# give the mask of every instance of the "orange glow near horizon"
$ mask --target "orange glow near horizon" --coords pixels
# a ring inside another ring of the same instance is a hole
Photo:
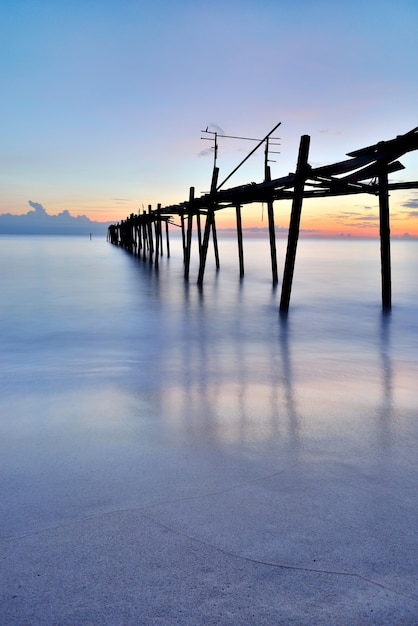
[[[334,198],[311,201],[306,199],[303,206],[300,224],[300,232],[302,236],[335,237],[344,236],[362,238],[379,237],[379,215],[378,200],[373,197],[373,206],[363,207],[354,196],[338,199],[338,208]],[[391,236],[396,237],[418,237],[418,217],[404,208],[393,200],[391,204]],[[268,229],[267,207],[253,206],[242,207],[242,225],[244,229]],[[290,219],[291,203],[287,201],[274,203],[275,224],[279,235],[286,235]],[[236,223],[235,208],[217,212],[217,229],[236,229]]]
[[[363,195],[310,200],[306,199],[303,204],[300,226],[300,236],[335,237],[351,237],[362,238],[379,237],[379,214],[378,199],[374,196],[367,197]],[[148,205],[126,199],[118,199],[82,203],[78,200],[67,202],[58,201],[51,197],[45,204],[45,209],[49,215],[56,215],[67,210],[73,217],[86,216],[92,221],[116,223],[127,218],[132,213],[136,214],[148,209]],[[405,199],[394,193],[390,200],[390,218],[391,236],[396,237],[418,237],[418,217],[413,210],[406,208]],[[254,204],[242,206],[241,212],[243,228],[248,236],[264,232],[268,227],[267,205]],[[274,202],[274,211],[277,236],[286,236],[290,220],[291,202],[286,200]],[[216,212],[216,228],[236,230],[236,212],[234,206]],[[28,207],[24,210],[10,211],[16,214],[24,214],[32,209]],[[156,202],[151,207],[156,208]]]

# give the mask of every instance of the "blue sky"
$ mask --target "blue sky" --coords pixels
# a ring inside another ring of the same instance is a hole
[[[226,134],[262,137],[280,120],[281,153],[271,168],[274,177],[294,170],[300,135],[311,134],[310,164],[324,164],[343,159],[346,152],[401,134],[418,125],[417,39],[418,7],[416,0],[352,0],[348,3],[324,1],[240,0],[204,1],[73,0],[69,2],[42,0],[2,0],[0,11],[0,77],[1,85],[0,172],[0,213],[26,213],[29,199],[40,202],[52,215],[64,210],[102,220],[119,219],[147,204],[180,202],[188,197],[188,188],[194,184],[197,194],[208,189],[212,164],[211,156],[200,156],[211,144],[201,140],[201,129],[221,127]],[[219,155],[220,177],[226,176],[254,145],[226,139],[220,140]],[[263,159],[261,151],[230,181],[231,185],[263,179]],[[402,158],[407,170],[394,175],[393,180],[418,180],[418,157],[415,153]],[[418,192],[399,192],[392,204],[395,210],[417,205]]]

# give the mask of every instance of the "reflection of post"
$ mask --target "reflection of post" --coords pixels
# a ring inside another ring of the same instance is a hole
[[[384,167],[379,175],[379,204],[380,226],[381,265],[382,293],[382,304],[383,310],[387,311],[391,309],[391,267],[390,244],[390,226],[389,207],[388,176],[387,169]]]
[[[237,232],[239,259],[240,277],[243,277],[244,273],[243,245],[242,232],[241,208],[241,207],[238,203],[236,206]]]
[[[387,460],[390,453],[391,439],[392,439],[391,426],[393,415],[393,368],[391,358],[390,333],[390,324],[391,318],[383,313],[381,320],[380,346],[381,358],[381,367],[382,377],[381,381],[382,395],[382,400],[380,409],[377,413],[378,422],[377,423],[378,430],[377,434],[378,450],[381,456],[383,468],[387,470]]]
[[[307,135],[301,136],[297,166],[295,177],[295,181],[291,215],[289,228],[288,241],[281,296],[280,309],[281,313],[287,313],[289,307],[294,268],[299,232],[300,219],[302,207],[304,187],[307,174],[307,165],[310,141],[310,137]]]
[[[300,442],[300,435],[301,423],[297,408],[296,401],[298,397],[293,388],[293,382],[292,365],[289,335],[288,321],[287,317],[280,318],[280,342],[282,357],[282,363],[284,378],[284,396],[286,403],[286,408],[288,417],[289,429],[289,439],[295,455],[298,453]]]

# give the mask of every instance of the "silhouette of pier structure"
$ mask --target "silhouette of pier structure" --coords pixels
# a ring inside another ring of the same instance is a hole
[[[211,235],[214,248],[216,268],[220,267],[215,217],[217,212],[227,208],[235,208],[240,278],[244,275],[244,260],[241,210],[243,206],[254,203],[263,203],[267,205],[269,237],[273,285],[277,285],[278,279],[274,214],[273,202],[284,200],[292,200],[279,312],[286,314],[289,308],[298,241],[303,200],[311,198],[322,198],[368,193],[379,197],[379,202],[382,308],[385,312],[391,309],[391,268],[389,191],[418,188],[418,181],[394,183],[388,181],[389,174],[405,169],[398,159],[408,152],[418,149],[418,127],[393,139],[347,153],[348,159],[328,165],[312,168],[308,162],[310,138],[307,134],[301,137],[295,172],[279,178],[272,179],[268,160],[269,142],[280,123],[269,132],[245,158],[222,182],[218,185],[219,169],[216,164],[217,136],[215,132],[214,162],[210,192],[196,198],[194,187],[190,187],[188,200],[175,205],[151,207],[139,214],[132,214],[124,220],[109,227],[107,239],[113,244],[121,246],[137,256],[149,259],[158,268],[159,258],[163,253],[163,230],[165,231],[167,256],[170,256],[169,225],[175,216],[180,217],[183,249],[184,277],[188,281],[192,244],[193,221],[195,220],[198,240],[199,268],[197,283],[203,285],[207,254]],[[263,144],[265,145],[265,169],[263,182],[246,184],[226,189],[222,187],[244,162]]]

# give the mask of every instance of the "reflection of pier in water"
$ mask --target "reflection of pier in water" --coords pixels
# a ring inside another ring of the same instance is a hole
[[[382,465],[382,474],[400,429],[399,418],[393,420],[393,389],[398,367],[392,365],[390,345],[390,316],[382,314],[380,323],[373,324],[371,342],[365,364],[352,360],[353,351],[349,349],[344,359],[336,362],[334,350],[325,347],[320,359],[311,344],[307,350],[303,349],[304,340],[290,315],[272,329],[251,333],[253,315],[235,315],[221,341],[216,341],[216,321],[212,314],[222,302],[223,292],[215,282],[210,286],[211,302],[209,308],[198,292],[184,285],[183,305],[176,313],[176,320],[184,320],[175,341],[165,341],[165,351],[161,366],[162,380],[170,381],[155,398],[158,407],[155,411],[161,421],[161,427],[171,445],[180,446],[189,439],[193,442],[215,442],[229,449],[243,445],[250,453],[260,445],[273,447],[278,444],[285,457],[297,461],[306,457],[307,452],[321,456],[329,441],[341,442],[341,454],[349,456],[349,450],[373,449],[373,461]],[[235,309],[248,311],[249,293],[239,283],[234,297]],[[364,335],[372,329],[367,325],[354,340],[362,344]]]
[[[273,202],[284,199],[292,201],[286,256],[281,292],[280,311],[285,314],[289,308],[303,199],[321,198],[368,193],[379,197],[382,303],[384,311],[391,308],[391,276],[389,191],[418,188],[418,182],[389,183],[388,175],[405,168],[397,159],[406,153],[418,149],[418,127],[403,135],[348,153],[349,159],[329,165],[313,168],[308,164],[310,137],[306,135],[301,137],[299,152],[295,173],[272,180],[268,162],[269,142],[279,123],[258,144],[222,183],[218,184],[219,169],[216,165],[216,132],[215,137],[215,158],[210,192],[196,199],[194,187],[190,187],[189,200],[176,205],[163,207],[159,204],[154,211],[150,205],[147,211],[137,215],[131,214],[125,221],[109,226],[108,241],[121,246],[140,257],[149,258],[158,268],[159,258],[163,252],[163,226],[165,224],[167,257],[170,255],[169,238],[169,224],[173,216],[180,216],[181,223],[185,279],[189,278],[193,223],[196,218],[199,256],[198,285],[203,283],[208,248],[211,235],[213,243],[217,269],[219,262],[215,217],[217,211],[232,207],[236,209],[236,221],[240,276],[244,276],[244,260],[241,215],[241,206],[253,203],[265,203],[267,207],[273,284],[278,282]],[[223,185],[260,145],[265,145],[265,172],[264,181],[222,190]],[[202,230],[201,221],[202,216],[206,221]]]

